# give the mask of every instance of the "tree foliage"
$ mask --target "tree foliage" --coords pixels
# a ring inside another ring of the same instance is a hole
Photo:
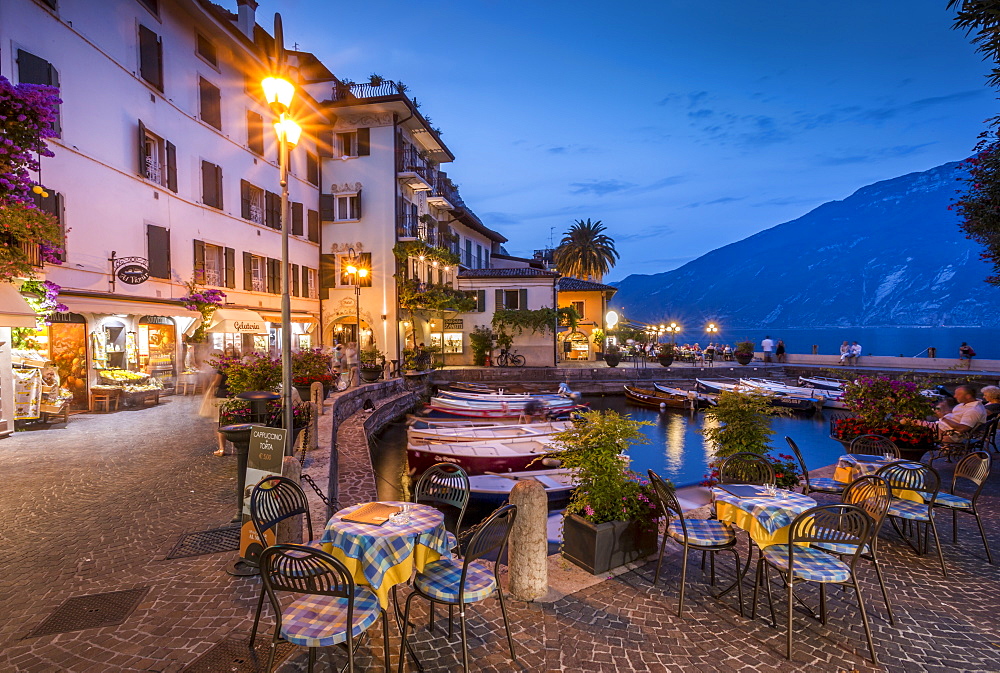
[[[611,237],[603,233],[607,229],[600,220],[592,222],[589,218],[585,221],[577,220],[564,235],[554,253],[554,259],[561,274],[586,280],[591,279],[602,280],[603,276],[611,270],[620,256]]]
[[[700,432],[716,447],[715,456],[722,458],[741,451],[764,455],[771,449],[770,440],[775,433],[770,424],[770,417],[779,413],[777,409],[771,406],[766,396],[750,392],[723,391],[718,395],[717,405],[705,411],[706,425]]]

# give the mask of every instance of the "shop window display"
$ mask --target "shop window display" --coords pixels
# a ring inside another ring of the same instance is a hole
[[[27,329],[12,329],[12,359],[15,367],[24,370],[36,369],[40,371],[39,406],[40,413],[60,414],[64,405],[74,410],[87,410],[89,403],[88,399],[86,339],[87,335],[85,319],[77,314],[57,314],[50,316],[50,324],[35,330]]]

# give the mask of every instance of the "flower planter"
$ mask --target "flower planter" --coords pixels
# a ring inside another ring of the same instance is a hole
[[[741,365],[748,365],[752,361],[754,356],[753,353],[737,352],[734,355],[737,362]]]
[[[916,444],[905,444],[896,442],[900,452],[900,459],[910,461],[919,462],[925,453],[936,449],[936,445],[931,442],[923,442]],[[848,439],[842,439],[830,434],[831,439],[841,443],[844,448],[845,453],[849,452],[851,443],[854,438]]]
[[[664,367],[669,367],[672,363],[674,359],[673,355],[668,355],[666,356],[660,356],[657,358],[660,365]]]
[[[657,552],[657,529],[651,526],[647,531],[646,525],[637,521],[615,521],[598,524],[594,524],[572,513],[564,518],[564,538],[562,555],[574,564],[595,575],[606,572],[611,569],[646,557]]]
[[[617,367],[621,360],[620,354],[604,353],[604,360],[609,367]]]
[[[383,371],[382,367],[366,367],[362,366],[360,369],[360,376],[362,381],[369,383],[378,381],[381,376]]]

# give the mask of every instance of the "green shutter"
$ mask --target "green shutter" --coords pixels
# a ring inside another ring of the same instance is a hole
[[[146,162],[147,158],[145,149],[146,129],[141,119],[138,122],[138,162],[137,171],[140,176],[144,178],[146,177]]]
[[[300,287],[299,266],[295,264],[291,264],[290,275],[291,295],[296,297],[300,296]]]
[[[528,308],[527,293],[527,289],[518,289],[518,309],[524,310]]]
[[[357,156],[370,156],[370,128],[359,128],[357,131]]]
[[[292,219],[291,235],[302,236],[303,234],[303,222],[304,208],[302,203],[295,202],[291,203]]]
[[[203,241],[198,240],[194,240],[194,278],[196,283],[204,283],[205,281],[204,273],[205,263],[205,245]]]
[[[477,290],[476,293],[477,308],[476,309],[477,312],[486,312],[486,290]]]
[[[176,146],[167,140],[165,143],[166,153],[167,188],[176,193],[178,192]]]
[[[253,289],[252,268],[252,254],[248,252],[243,252],[243,259],[244,281],[244,290],[250,291]]]
[[[224,282],[226,288],[235,288],[235,250],[227,247],[224,250],[225,275]]]
[[[495,310],[505,308],[504,301],[504,291],[501,289],[497,289],[495,292],[495,299],[496,301]]]

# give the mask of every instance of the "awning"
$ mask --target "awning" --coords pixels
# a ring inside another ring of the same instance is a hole
[[[314,315],[293,312],[291,315],[291,322],[298,323],[303,323],[313,325],[319,324],[317,319]],[[258,314],[265,320],[273,324],[280,324],[282,320],[281,313],[261,312]]]
[[[144,301],[135,301],[118,297],[112,298],[80,297],[69,295],[60,295],[60,301],[69,307],[69,312],[80,313],[143,315],[170,317],[180,317],[195,318],[199,317],[199,312],[188,310],[179,304],[169,304]]]
[[[259,313],[245,309],[220,308],[215,311],[212,318],[212,323],[208,331],[218,333],[263,334],[267,334],[266,321]]]
[[[16,287],[9,283],[0,284],[0,327],[23,328],[33,328],[37,327],[36,314]]]

